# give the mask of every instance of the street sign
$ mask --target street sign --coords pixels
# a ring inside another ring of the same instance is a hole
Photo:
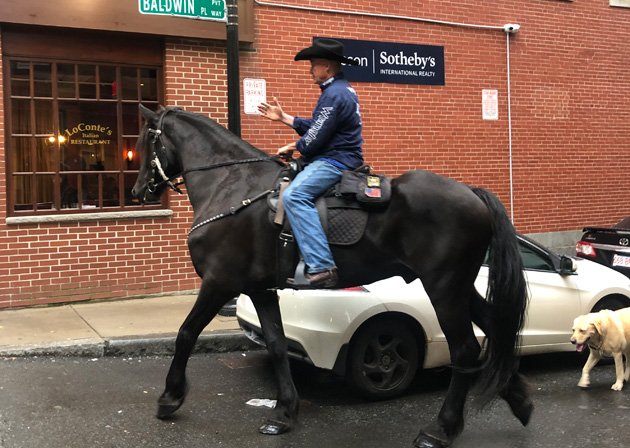
[[[167,15],[186,18],[220,21],[225,22],[227,17],[226,10],[226,0],[138,0],[139,4],[139,12],[143,14],[162,15]]]

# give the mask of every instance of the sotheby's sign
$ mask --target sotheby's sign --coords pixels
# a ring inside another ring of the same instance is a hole
[[[343,39],[334,37],[344,44],[344,55],[358,62],[358,66],[344,65],[344,72],[347,79],[351,81],[364,82],[375,82],[405,84],[444,85],[445,81],[444,47],[438,46]]]

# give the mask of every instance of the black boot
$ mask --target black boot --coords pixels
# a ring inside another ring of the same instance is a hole
[[[288,278],[286,282],[289,287],[297,289],[328,289],[333,288],[337,285],[338,277],[337,268],[333,268],[325,271],[314,273],[309,273],[305,275],[306,282],[302,283],[297,283],[294,278]]]

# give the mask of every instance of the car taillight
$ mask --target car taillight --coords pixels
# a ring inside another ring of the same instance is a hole
[[[354,287],[342,288],[343,291],[347,291],[364,292],[368,292],[368,291],[365,287],[361,286],[356,286]]]
[[[582,241],[579,241],[576,245],[576,253],[583,256],[590,257],[594,257],[596,256],[596,252],[594,247],[593,247],[591,243],[586,242]]]

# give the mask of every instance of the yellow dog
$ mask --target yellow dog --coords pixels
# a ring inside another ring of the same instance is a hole
[[[630,377],[630,370],[628,366],[628,360],[630,356],[630,308],[624,308],[617,311],[606,310],[579,316],[574,321],[571,342],[576,345],[576,349],[579,353],[588,345],[590,352],[588,359],[582,370],[582,375],[577,385],[584,388],[590,386],[590,379],[589,375],[592,368],[598,363],[602,356],[612,356],[615,362],[616,372],[616,380],[611,389],[617,391],[622,391],[624,381],[628,381]],[[625,364],[623,358],[625,354]]]

